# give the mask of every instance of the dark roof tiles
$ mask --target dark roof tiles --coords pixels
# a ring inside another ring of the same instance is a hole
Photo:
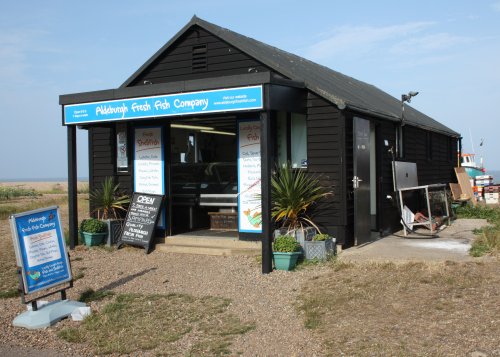
[[[346,108],[390,120],[399,121],[401,117],[401,101],[374,86],[345,75],[301,57],[213,24],[194,16],[189,23],[185,26],[163,47],[122,85],[122,87],[130,85],[137,76],[145,69],[187,30],[193,26],[198,26],[217,36],[226,42],[244,52],[280,74],[292,80],[304,82],[306,88],[329,101],[342,109]],[[405,105],[405,121],[412,125],[453,136],[459,137],[461,135],[412,107]]]

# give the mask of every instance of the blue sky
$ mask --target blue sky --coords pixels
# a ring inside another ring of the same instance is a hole
[[[65,177],[67,173],[66,162],[66,130],[61,125],[61,110],[57,98],[61,94],[116,88],[190,20],[194,14],[208,21],[307,58],[358,79],[374,85],[396,97],[411,90],[421,92],[412,101],[411,105],[462,134],[465,151],[471,151],[471,136],[477,153],[484,155],[486,168],[500,170],[500,113],[496,107],[500,102],[500,0],[480,1],[275,1],[138,1],[26,1],[4,1],[0,18],[0,179]],[[78,139],[79,161],[79,176],[88,176],[86,131],[79,131]],[[484,147],[479,147],[480,139],[484,139]]]

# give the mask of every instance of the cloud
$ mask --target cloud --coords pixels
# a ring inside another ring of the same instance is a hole
[[[398,39],[404,38],[410,35],[418,33],[430,27],[433,23],[431,22],[412,22],[404,24],[380,27],[368,26],[345,26],[335,29],[332,34],[322,34],[321,37],[326,37],[308,47],[305,52],[307,57],[316,60],[322,60],[330,58],[340,54],[344,54],[352,52],[359,53],[366,53],[376,46]]]
[[[37,38],[41,35],[41,31],[36,31],[21,29],[13,29],[5,30],[0,32],[0,78],[4,81],[17,80],[15,81],[28,80],[28,77],[26,73],[30,66],[29,61],[29,54],[36,43]]]
[[[465,44],[473,42],[475,40],[471,37],[455,36],[444,32],[406,39],[394,45],[390,48],[390,52],[397,55],[416,54],[423,54],[434,53],[446,50],[460,44]]]

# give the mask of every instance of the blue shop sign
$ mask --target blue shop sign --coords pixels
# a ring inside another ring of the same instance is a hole
[[[10,221],[16,255],[17,264],[22,270],[22,274],[25,293],[28,294],[70,281],[72,277],[60,222],[59,208],[54,206],[47,208],[21,213],[11,216]]]
[[[66,125],[122,120],[127,120],[166,116],[199,114],[206,113],[263,109],[263,93],[262,86],[252,86],[236,88],[205,91],[147,97],[142,97],[118,100],[69,105],[64,105],[64,120]]]

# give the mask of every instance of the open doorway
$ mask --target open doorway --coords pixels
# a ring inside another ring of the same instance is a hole
[[[170,177],[171,181],[172,212],[171,229],[172,235],[186,234],[200,236],[237,237],[238,226],[237,220],[238,184],[237,161],[237,122],[235,117],[217,118],[192,118],[172,122],[170,131],[171,157]]]

